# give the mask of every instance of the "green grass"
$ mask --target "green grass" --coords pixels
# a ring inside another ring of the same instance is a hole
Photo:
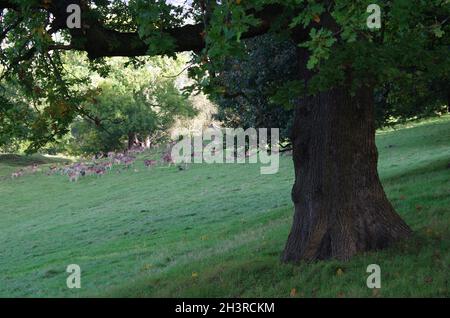
[[[126,297],[289,297],[292,289],[296,289],[295,297],[449,297],[450,231],[450,117],[443,118],[399,129],[379,132],[377,139],[380,156],[379,170],[386,190],[396,209],[416,233],[412,239],[382,251],[358,255],[349,262],[327,261],[296,265],[281,264],[279,258],[288,234],[292,217],[290,191],[293,180],[293,169],[290,157],[282,157],[279,174],[260,175],[258,165],[193,165],[186,171],[179,171],[174,167],[144,168],[142,162],[135,164],[139,172],[130,171],[113,172],[100,178],[88,177],[71,184],[66,177],[41,173],[16,179],[4,178],[0,182],[0,296],[51,297],[121,296]],[[380,264],[382,272],[382,288],[375,292],[366,287],[366,266],[373,263]],[[80,265],[82,270],[82,288],[69,290],[66,286],[66,266],[73,263]],[[0,175],[9,175],[13,169],[30,164],[30,158],[15,157],[13,161],[0,156]]]
[[[23,156],[12,154],[0,154],[0,181],[9,178],[11,174],[19,169],[28,167],[34,164],[40,165],[42,167],[46,167],[55,164],[69,162],[72,160],[69,158],[63,158],[51,156],[43,156],[38,154],[29,156]]]

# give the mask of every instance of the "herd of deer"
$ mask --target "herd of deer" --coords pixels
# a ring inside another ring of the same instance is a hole
[[[20,169],[12,174],[11,176],[13,179],[18,178],[28,173],[35,173],[38,171],[39,171],[38,165],[35,163],[30,166],[25,168]]]
[[[136,147],[123,153],[110,152],[102,156],[104,159],[99,160],[95,157],[89,162],[80,162],[72,164],[66,164],[62,166],[58,165],[54,165],[50,166],[47,175],[58,174],[69,176],[69,181],[73,182],[77,182],[80,177],[96,175],[94,176],[101,176],[112,170],[114,166],[120,167],[124,169],[128,169],[132,168],[136,160],[136,155],[145,151],[145,149]],[[174,143],[171,143],[162,156],[160,160],[146,159],[143,162],[145,167],[149,168],[157,166],[161,164],[170,166],[175,163],[171,155],[171,149]],[[37,164],[32,164],[34,165],[19,170],[11,174],[11,178],[14,179],[21,177],[26,174],[42,171]],[[187,170],[187,163],[184,163],[177,166],[179,170]],[[199,155],[193,152],[192,157]],[[250,156],[246,151],[245,156],[246,157]],[[139,172],[136,168],[134,172]],[[115,170],[119,173],[120,173],[120,170]]]
[[[70,182],[77,182],[80,177],[91,176],[101,176],[112,170],[115,166],[124,169],[131,169],[135,163],[137,154],[143,152],[145,149],[135,148],[123,153],[110,152],[105,156],[105,160],[98,160],[94,158],[89,162],[79,162],[71,164],[66,164],[62,166],[58,165],[54,165],[50,166],[46,174],[49,175],[59,174],[68,176]],[[171,166],[173,162],[170,152],[165,152],[160,160],[144,159],[144,166],[150,168],[158,165],[159,164],[167,164]],[[26,174],[41,171],[36,163],[29,167],[21,169],[11,174],[11,178],[14,179],[21,177]],[[134,172],[139,172],[136,168]],[[120,170],[115,170],[119,173],[120,173]]]

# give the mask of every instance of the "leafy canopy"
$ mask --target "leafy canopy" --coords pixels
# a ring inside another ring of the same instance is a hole
[[[104,77],[108,70],[104,57],[112,56],[128,56],[133,65],[140,65],[139,55],[164,55],[175,56],[175,52],[195,50],[188,74],[197,81],[191,90],[201,89],[212,95],[222,94],[223,90],[217,78],[230,56],[242,56],[245,46],[244,38],[271,32],[293,39],[300,50],[307,53],[306,65],[313,77],[307,79],[302,73],[297,80],[288,81],[278,88],[278,100],[293,101],[290,97],[305,93],[311,94],[339,85],[349,79],[353,89],[363,85],[375,88],[386,105],[381,116],[411,116],[432,112],[449,97],[442,93],[448,91],[450,65],[449,52],[450,42],[449,32],[450,0],[393,0],[389,1],[353,0],[322,1],[316,0],[225,0],[221,1],[203,0],[184,1],[130,0],[51,1],[47,0],[1,0],[0,4],[1,14],[1,50],[0,55],[2,87],[6,87],[7,83],[19,83],[26,97],[41,110],[33,125],[31,149],[37,149],[47,142],[67,133],[69,125],[79,115],[98,123],[99,119],[81,105],[95,94],[95,88],[79,89],[87,83],[86,78],[74,78],[68,74],[63,62],[68,50],[86,51],[91,60],[91,69]],[[68,29],[66,25],[68,3],[79,3],[82,9],[83,21],[81,29]],[[382,26],[378,31],[367,28],[368,5],[375,2],[380,6]],[[3,93],[2,100],[12,101]]]

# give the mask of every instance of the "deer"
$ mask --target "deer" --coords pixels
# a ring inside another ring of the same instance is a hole
[[[72,182],[77,182],[79,178],[80,174],[77,172],[73,171],[68,174],[69,178],[69,181]]]
[[[101,169],[98,169],[96,172],[97,175],[100,176],[104,175],[105,174],[105,170]]]
[[[168,152],[163,156],[163,160],[164,162],[169,164],[169,167],[174,163],[170,153]]]
[[[17,171],[13,173],[12,172],[11,178],[13,179],[21,177],[23,175],[23,171],[22,170],[18,170],[20,171]]]
[[[105,162],[104,164],[103,162],[103,167],[107,170],[112,170],[113,165],[112,162]]]
[[[135,158],[133,157],[124,157],[122,160],[122,161],[125,166],[125,167],[129,169],[133,164],[135,160]]]
[[[144,165],[147,167],[152,167],[156,165],[157,163],[157,161],[155,160],[144,160]]]

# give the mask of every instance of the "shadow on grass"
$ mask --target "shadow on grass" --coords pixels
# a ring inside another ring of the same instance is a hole
[[[419,190],[431,181],[436,192],[445,189],[441,182],[442,175],[450,172],[446,158],[436,160],[383,179],[388,194],[393,192],[398,184],[402,184],[409,191],[416,193],[418,197],[409,197],[400,201],[413,205],[416,200],[424,206],[419,211],[414,208],[403,208],[405,216],[413,226],[414,234],[410,239],[398,243],[384,250],[372,251],[357,255],[348,262],[334,260],[320,261],[312,263],[284,264],[280,263],[280,256],[287,237],[290,221],[285,220],[279,228],[268,228],[260,239],[217,255],[186,263],[181,263],[167,270],[157,273],[151,271],[140,273],[138,279],[108,291],[101,296],[119,297],[285,297],[449,297],[448,261],[450,257],[450,237],[447,218],[436,208],[447,210],[444,196],[429,198],[430,192]],[[366,267],[371,264],[379,264],[382,272],[382,288],[378,290],[369,289],[366,284],[368,275]],[[439,216],[440,222],[432,221]]]
[[[405,178],[417,177],[423,175],[427,175],[436,172],[441,171],[444,173],[446,172],[450,174],[450,158],[444,158],[435,160],[422,165],[411,168],[406,168],[399,172],[386,177],[382,178],[382,184],[393,183],[397,183]]]
[[[63,163],[69,161],[68,159],[52,157],[46,157],[42,155],[38,154],[28,156],[12,154],[0,154],[0,163],[6,165],[19,167],[24,166],[35,164],[42,164]]]
[[[279,235],[272,235],[275,242],[261,253],[261,246],[249,246],[233,251],[229,254],[177,266],[164,273],[154,274],[142,274],[138,280],[107,292],[106,297],[207,297],[211,298],[222,297],[244,298],[251,297],[278,297],[282,298],[297,297],[443,297],[449,297],[448,284],[447,265],[449,241],[448,233],[433,229],[424,228],[415,232],[410,239],[398,243],[384,250],[367,252],[357,255],[349,263],[336,260],[317,261],[312,263],[284,264],[280,262],[280,255],[284,241]],[[371,264],[379,264],[382,272],[382,288],[378,290],[367,289],[366,282],[368,275],[366,267]]]

